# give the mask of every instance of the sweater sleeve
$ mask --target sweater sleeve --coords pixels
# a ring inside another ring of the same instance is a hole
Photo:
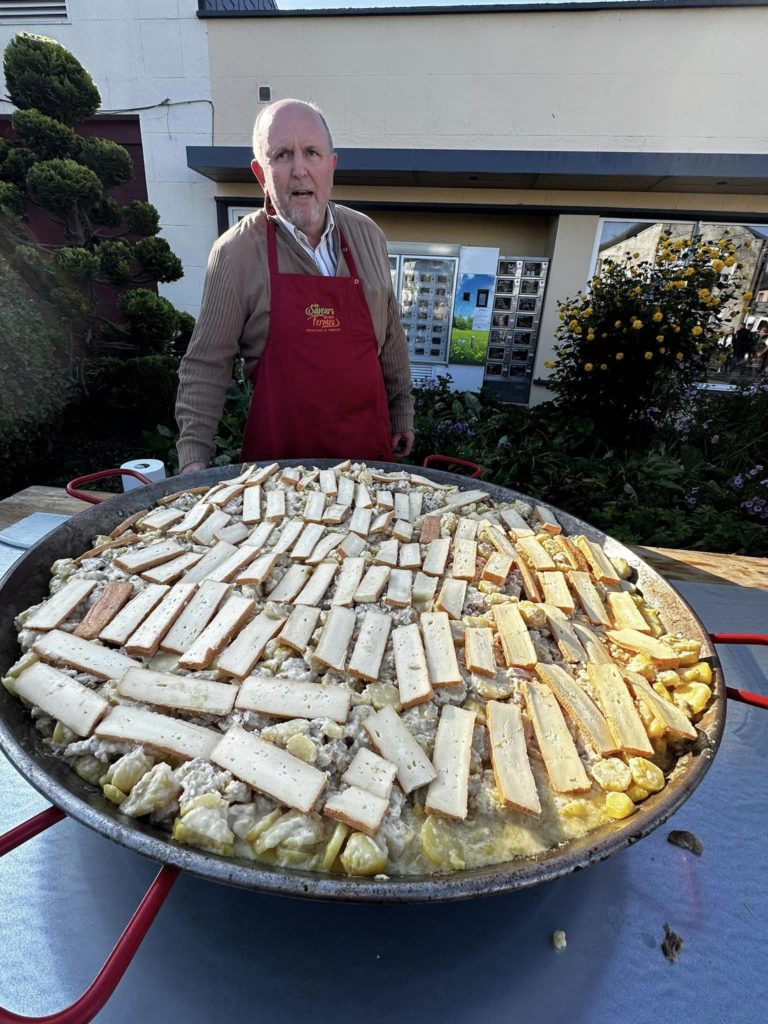
[[[227,387],[231,378],[234,357],[237,353],[245,319],[242,303],[231,277],[225,247],[218,243],[213,248],[209,259],[200,313],[187,350],[180,364],[176,414],[180,435],[177,447],[180,467],[196,461],[207,462],[213,451],[213,438],[222,415]]]

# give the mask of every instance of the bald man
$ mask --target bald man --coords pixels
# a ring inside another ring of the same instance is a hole
[[[176,413],[180,431],[178,446],[181,473],[204,469],[211,455],[235,355],[241,354],[254,389],[240,456],[245,460],[325,457],[377,461],[408,455],[413,447],[413,404],[407,346],[393,291],[384,234],[367,216],[330,202],[336,160],[331,135],[321,111],[313,105],[288,98],[272,104],[260,113],[254,127],[254,158],[251,167],[265,194],[265,208],[244,218],[216,241],[210,256],[200,316],[181,367]]]

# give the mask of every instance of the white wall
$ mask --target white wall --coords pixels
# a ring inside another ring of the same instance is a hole
[[[179,282],[160,286],[160,291],[179,308],[198,313],[208,252],[217,234],[213,183],[186,167],[186,145],[210,145],[212,140],[212,116],[206,21],[195,18],[197,0],[68,0],[69,16],[67,23],[11,24],[6,20],[0,27],[0,48],[4,48],[17,32],[27,31],[52,37],[68,48],[89,71],[100,91],[103,111],[135,112],[139,113],[149,200],[157,206],[161,217],[161,233],[184,263],[184,276]],[[170,104],[146,110],[136,109],[157,104],[168,97]],[[12,105],[5,100],[0,106],[1,112],[12,112]]]

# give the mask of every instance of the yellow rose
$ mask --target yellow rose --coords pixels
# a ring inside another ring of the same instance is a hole
[[[692,276],[695,272],[695,268],[691,267],[688,267],[684,272],[684,276],[688,277]]]
[[[675,359],[678,361],[682,361],[684,357],[682,352],[677,352],[675,355]]]
[[[623,360],[624,356],[624,352],[618,352],[615,354],[615,358],[618,362],[619,361]]]
[[[724,261],[725,266],[728,267],[735,265],[736,261],[735,257],[733,255],[729,255]]]
[[[595,335],[593,331],[590,330],[587,334],[586,338],[588,341],[592,341],[595,339]]]
[[[681,325],[674,325],[673,328],[673,332],[675,333],[679,333],[681,329],[680,326]]]
[[[745,302],[749,302],[752,300],[753,296],[753,292],[751,291],[747,291],[743,294],[743,298]]]
[[[644,354],[644,358],[647,360],[651,360],[653,357],[653,353],[647,350]]]
[[[584,370],[587,372],[591,372],[594,368],[592,363],[588,362],[584,364]]]
[[[655,340],[658,342],[663,342],[664,340],[664,335],[657,335]]]
[[[552,368],[555,366],[555,362],[551,361],[545,361],[543,365],[547,368]]]
[[[653,321],[658,323],[659,322],[664,319],[663,318],[663,313],[659,310],[657,310],[653,315]]]
[[[594,277],[591,282],[593,287],[599,286],[601,283],[601,278],[599,277]]]
[[[608,369],[607,364],[603,363],[601,364],[600,365],[600,369],[604,371]]]
[[[726,265],[725,261],[718,259],[714,259],[712,262],[712,267],[717,273],[723,270]]]
[[[721,304],[721,300],[717,297],[713,297],[707,305],[711,308],[715,308]]]
[[[679,239],[676,239],[672,244],[674,249],[678,251],[680,251],[683,247],[683,241]]]
[[[659,350],[659,351],[661,354],[665,354],[666,352],[666,348],[665,346],[661,346]]]
[[[568,326],[571,330],[575,330],[579,325],[577,320],[573,319],[569,322]]]
[[[641,320],[637,319],[632,323],[632,325],[635,330],[639,330],[643,328],[643,324]]]
[[[700,298],[705,299],[709,298],[710,294],[710,290],[707,288],[698,289],[697,293]]]
[[[641,294],[642,289],[641,286],[636,286],[633,290],[633,295],[637,295]]]
[[[585,316],[589,316],[592,314],[593,310],[591,306],[587,306],[583,311],[583,315]]]
[[[702,334],[703,333],[703,329],[701,326],[697,325],[692,328],[692,335],[694,336],[698,336]]]
[[[622,327],[622,322],[621,320],[617,320],[614,325],[615,329],[616,327],[617,329]]]

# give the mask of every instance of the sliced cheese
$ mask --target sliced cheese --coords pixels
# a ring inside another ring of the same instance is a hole
[[[454,541],[463,540],[469,540],[474,541],[477,537],[479,522],[475,520],[465,517],[460,517],[454,532]]]
[[[508,539],[500,528],[485,520],[481,529],[481,537],[491,542],[496,549],[497,553],[505,556],[514,560],[516,554],[514,546]]]
[[[191,599],[197,588],[196,583],[177,583],[124,644],[124,649],[129,655],[152,656],[157,653],[161,641]]]
[[[294,561],[304,561],[311,555],[317,544],[323,536],[325,532],[325,527],[321,524],[313,523],[309,523],[302,527],[301,533],[296,542],[291,549],[290,556]]]
[[[371,527],[372,517],[372,510],[369,508],[356,508],[352,515],[349,525],[349,531],[358,535],[363,538],[367,537]]]
[[[540,679],[550,687],[558,701],[579,732],[595,751],[603,757],[622,752],[621,746],[617,743],[608,723],[598,707],[580,684],[562,667],[554,664],[548,665],[539,663],[535,669]]]
[[[481,573],[481,579],[487,580],[500,586],[503,586],[512,570],[513,558],[498,551],[494,551],[489,557]]]
[[[363,483],[358,482],[355,487],[355,498],[354,503],[356,508],[369,509],[373,507],[373,501],[367,486]]]
[[[696,739],[697,731],[695,727],[678,707],[657,694],[645,678],[638,674],[626,671],[624,674],[636,698],[643,701],[656,717],[660,719],[665,726],[665,730],[673,736],[689,739]]]
[[[19,674],[14,681],[14,691],[17,696],[35,706],[80,736],[89,736],[98,722],[109,710],[110,704],[104,697],[64,673],[41,662],[35,662]]]
[[[376,504],[381,508],[389,510],[394,510],[394,499],[391,491],[382,489],[383,490],[378,490],[376,497]]]
[[[552,788],[558,793],[587,792],[591,785],[558,703],[550,689],[540,682],[531,680],[522,683],[521,687],[537,741]]]
[[[537,523],[543,531],[555,535],[562,533],[562,527],[551,509],[541,505],[534,505],[534,513],[536,517]]]
[[[399,541],[395,538],[382,543],[377,553],[374,558],[374,565],[385,565],[391,568],[396,568],[399,558]]]
[[[486,705],[486,718],[491,758],[497,791],[504,806],[534,816],[541,815],[541,806],[527,750],[521,708],[516,704],[491,700]]]
[[[122,554],[114,557],[112,564],[130,575],[138,574],[172,559],[184,553],[185,549],[172,539],[168,539],[145,546],[139,549],[130,549]]]
[[[591,629],[582,623],[574,621],[573,626],[574,631],[588,655],[589,661],[601,664],[612,664],[613,660],[607,650],[605,646]]]
[[[436,577],[430,577],[420,571],[415,574],[412,593],[412,600],[414,604],[429,604],[433,602],[435,595],[438,581]]]
[[[276,523],[270,522],[264,522],[259,524],[246,541],[246,545],[254,547],[258,552],[264,548],[276,526]]]
[[[271,463],[269,465],[255,469],[248,481],[249,485],[263,484],[271,475],[278,471],[279,467],[278,463]]]
[[[161,641],[160,650],[180,654],[184,653],[213,618],[229,591],[228,586],[223,582],[205,581],[200,586],[184,610]]]
[[[150,583],[165,584],[173,584],[183,577],[192,567],[199,563],[204,556],[201,552],[191,551],[159,566],[145,571],[141,574],[142,578]]]
[[[355,483],[350,477],[340,476],[337,483],[337,488],[336,503],[340,505],[350,506],[354,503]]]
[[[301,467],[288,467],[283,472],[281,476],[281,483],[288,487],[297,487],[301,479]]]
[[[212,581],[230,583],[257,557],[258,553],[256,549],[247,545],[236,549],[233,553],[209,573],[206,578]]]
[[[477,542],[473,540],[464,540],[460,539],[454,541],[454,554],[451,572],[451,576],[458,579],[473,580],[476,574]]]
[[[418,569],[421,565],[421,551],[419,543],[406,543],[401,546],[399,554],[399,563],[401,568],[406,569]]]
[[[533,536],[534,532],[524,518],[513,508],[499,510],[499,515],[507,530],[517,539],[524,536]]]
[[[596,664],[590,663],[587,667],[590,681],[597,695],[600,706],[606,718],[617,743],[625,753],[642,756],[653,756],[653,748],[623,677],[617,666],[610,664]]]
[[[558,567],[546,550],[534,537],[519,537],[516,543],[516,550],[532,571],[541,572],[557,570]]]
[[[239,688],[234,685],[203,679],[153,671],[141,668],[129,670],[117,684],[119,693],[136,701],[199,714],[224,716],[232,711]]]
[[[185,575],[185,582],[200,582],[209,577],[211,573],[236,553],[238,549],[233,545],[223,541],[218,541]]]
[[[436,611],[445,611],[451,619],[459,620],[462,616],[467,587],[467,581],[450,578],[444,581],[435,604]]]
[[[295,599],[310,577],[313,568],[303,565],[291,565],[281,579],[269,593],[269,599],[274,602],[281,602],[290,603]]]
[[[214,509],[211,513],[196,530],[191,533],[191,540],[197,544],[208,545],[212,543],[217,532],[231,522],[231,516],[220,509]]]
[[[319,608],[297,605],[286,622],[278,638],[279,642],[300,654],[304,653],[315,629],[319,621],[321,612]]]
[[[351,786],[356,786],[368,792],[385,800],[389,799],[396,774],[396,766],[365,747],[360,747],[357,751],[349,766],[341,777],[344,782]]]
[[[504,653],[506,662],[509,667],[517,667],[532,669],[535,665],[538,659],[525,623],[517,605],[510,603],[493,605],[493,615]]]
[[[237,726],[232,726],[211,752],[210,758],[216,765],[227,770],[259,792],[273,799],[280,804],[295,808],[304,813],[311,811],[327,782],[326,774],[276,746]]]
[[[430,514],[423,517],[421,527],[419,540],[422,545],[428,544],[440,537],[441,525],[441,516],[436,514]]]
[[[236,639],[218,656],[216,667],[218,672],[242,680],[251,672],[254,666],[261,658],[268,642],[282,629],[287,617],[274,616],[263,611],[241,630]]]
[[[395,492],[393,496],[394,502],[394,512],[397,520],[402,520],[407,522],[411,522],[410,511],[410,507],[409,494],[402,492]]]
[[[449,705],[443,705],[434,745],[433,764],[438,776],[429,784],[424,807],[428,813],[463,821],[467,815],[469,769],[476,712]]]
[[[289,519],[284,525],[282,530],[272,549],[275,554],[283,554],[293,547],[303,530],[305,525],[303,521],[299,519]]]
[[[280,521],[285,518],[286,511],[285,490],[273,489],[266,492],[266,506],[264,515],[267,521]]]
[[[320,664],[339,672],[344,670],[347,650],[356,624],[356,615],[353,609],[336,606],[330,610],[319,642],[314,654],[314,659]]]
[[[641,653],[652,659],[659,668],[668,669],[678,668],[680,661],[680,654],[661,641],[632,629],[606,630],[606,631],[606,636],[615,644],[623,649],[636,653]]]
[[[321,491],[325,494],[334,497],[337,493],[336,475],[333,469],[320,470],[319,482]]]
[[[406,709],[430,699],[433,695],[424,648],[418,626],[414,623],[394,629],[392,635],[392,644],[395,666],[395,680],[398,686],[402,708]]]
[[[233,594],[226,599],[218,612],[179,659],[178,666],[192,670],[205,670],[220,651],[224,649],[231,639],[250,619],[255,607],[255,601]]]
[[[99,633],[99,638],[103,641],[121,646],[138,627],[168,592],[170,588],[164,585],[150,584],[129,601]]]
[[[336,503],[325,510],[323,515],[322,522],[329,525],[340,525],[350,512],[350,506]]]
[[[377,566],[373,565],[367,571],[355,593],[353,599],[355,603],[376,603],[385,589],[391,569],[387,566]]]
[[[410,606],[413,578],[413,574],[410,570],[394,568],[390,573],[387,592],[383,600],[389,607],[401,608]]]
[[[479,490],[472,490],[468,491],[461,491],[449,496],[444,504],[440,507],[439,512],[441,515],[449,511],[455,511],[466,506],[492,500],[492,496],[487,492]]]
[[[103,679],[120,679],[129,668],[138,667],[136,661],[96,642],[84,640],[62,631],[52,630],[39,638],[33,645],[33,650],[42,660],[60,663]]]
[[[302,516],[305,522],[310,523],[320,524],[325,510],[326,497],[324,493],[320,491],[312,491],[308,493]]]
[[[350,532],[346,536],[343,541],[338,547],[338,554],[345,559],[352,557],[359,557],[366,549],[366,543],[364,539],[358,535]]]
[[[270,551],[261,553],[255,548],[256,557],[236,576],[235,583],[239,586],[245,585],[258,586],[263,585],[268,579],[275,567],[281,556]]]
[[[570,663],[587,662],[588,657],[578,638],[567,616],[558,608],[552,605],[542,604],[547,620],[548,627],[556,642],[565,661]]]
[[[532,602],[541,602],[543,598],[541,591],[537,583],[536,578],[524,559],[516,553],[515,558],[516,569],[520,576],[523,590],[527,599]]]
[[[497,671],[493,645],[493,632],[491,628],[477,627],[466,627],[465,632],[465,661],[469,671],[495,679]]]
[[[398,782],[406,795],[437,778],[437,772],[418,742],[391,706],[387,706],[365,719],[363,725],[374,746],[381,756],[396,766]]]
[[[543,595],[545,603],[556,607],[569,614],[575,610],[575,604],[564,573],[559,571],[538,573],[537,579]]]
[[[411,491],[408,496],[409,506],[409,513],[408,518],[410,522],[415,522],[421,514],[422,510],[424,496],[422,492],[416,491]]]
[[[243,522],[249,525],[260,522],[262,515],[261,509],[262,489],[260,485],[253,485],[246,487],[243,496],[243,501],[242,516]]]
[[[616,586],[620,583],[620,577],[600,546],[600,545],[581,535],[573,538],[574,543],[586,559],[595,578],[600,582],[607,585]]]
[[[310,565],[315,565],[326,559],[334,549],[338,547],[345,535],[339,533],[329,533],[320,539],[309,557],[305,560],[305,564]]]
[[[322,684],[268,676],[250,676],[240,686],[236,702],[238,708],[250,710],[273,717],[290,719],[299,718],[310,719],[327,718],[340,723],[347,722],[352,692],[344,686]]]
[[[387,533],[394,521],[394,514],[390,510],[380,514],[373,519],[370,530],[370,535],[377,535],[381,533]]]
[[[374,836],[379,829],[388,805],[388,800],[373,794],[357,786],[349,786],[348,788],[329,797],[323,809],[323,814],[335,820],[341,821],[358,831],[370,836]]]
[[[170,535],[179,536],[192,532],[200,526],[208,515],[213,511],[213,507],[209,504],[204,502],[199,502],[190,508],[183,519],[169,528],[168,532]]]
[[[406,543],[410,542],[413,536],[414,528],[412,524],[404,520],[397,520],[392,528],[392,536],[402,543]]]
[[[429,677],[432,687],[460,685],[463,681],[459,668],[453,643],[448,613],[438,611],[433,613],[422,613],[420,619]]]
[[[348,666],[349,675],[371,682],[377,681],[391,626],[391,618],[389,614],[371,609],[365,615]]]
[[[426,574],[432,576],[440,576],[444,573],[450,549],[450,538],[438,538],[431,541],[428,546],[426,555],[423,562],[422,571]]]
[[[300,605],[313,606],[319,605],[323,599],[334,578],[339,567],[338,562],[321,562],[315,569],[311,576],[293,602]]]
[[[199,726],[182,720],[142,708],[125,705],[116,705],[96,727],[94,734],[99,738],[115,742],[136,744],[164,753],[187,759],[199,758],[209,760],[213,751],[222,738],[218,730]]]
[[[172,526],[185,518],[185,512],[176,508],[156,508],[137,522],[137,529],[150,530],[155,530],[164,532]]]
[[[130,582],[109,581],[97,600],[91,607],[86,615],[74,630],[74,635],[86,640],[93,640],[97,638],[102,630],[111,622],[132,596],[134,590]]]
[[[607,593],[606,599],[612,620],[611,624],[616,629],[629,628],[641,633],[651,634],[651,626],[645,619],[629,593],[621,591]]]
[[[575,570],[570,573],[570,583],[582,608],[592,624],[607,626],[611,625],[611,620],[591,579],[589,573]]]
[[[336,587],[331,602],[332,606],[352,607],[355,593],[360,585],[365,569],[365,558],[358,556],[345,558],[336,582]]]
[[[314,483],[319,480],[320,470],[316,468],[310,471],[309,471],[302,475],[296,486],[297,491],[301,492],[308,488],[310,484]]]

